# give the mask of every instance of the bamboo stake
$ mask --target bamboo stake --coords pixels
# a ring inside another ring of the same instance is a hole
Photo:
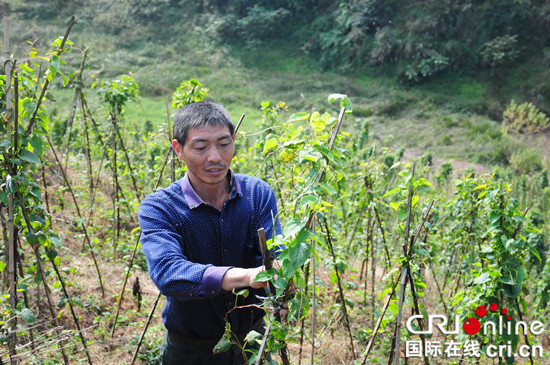
[[[117,164],[117,128],[115,115],[111,112],[111,121],[113,129],[112,138],[112,174],[114,194],[113,201],[113,238],[113,257],[116,262],[116,258],[117,240],[119,235],[120,227],[120,222],[119,193],[118,175]]]
[[[317,322],[316,319],[316,271],[315,248],[315,242],[316,241],[312,240],[312,256],[311,260],[312,276],[312,318],[311,341],[311,358],[310,356],[311,365],[314,365],[315,351],[315,338]],[[312,220],[311,225],[311,229],[314,234],[315,231],[315,222],[316,221]]]
[[[22,260],[22,254],[16,250],[16,262],[20,277],[23,278],[24,276]],[[31,308],[28,297],[27,292],[28,291],[24,290],[22,292],[25,305],[26,308]],[[29,328],[29,333],[31,342],[30,345],[33,350],[35,349],[34,338],[34,333],[33,328]],[[20,237],[20,235],[17,235],[18,246],[21,248],[21,252],[23,252]]]
[[[10,193],[8,197],[9,200],[8,205],[8,230],[9,234],[8,259],[8,275],[9,281],[10,303],[11,308],[10,315],[10,341],[9,346],[10,354],[10,358],[16,356],[17,326],[17,318],[15,314],[15,309],[17,306],[17,290],[15,266],[15,233],[16,231],[14,225],[14,200],[13,193]],[[15,364],[15,360],[11,360],[11,364]]]
[[[16,230],[14,224],[15,209],[13,193],[8,192],[8,232],[9,236],[8,245],[8,275],[11,311],[10,312],[10,340],[9,344],[10,362],[15,365],[16,361],[12,358],[17,354],[16,350],[17,336],[17,318],[15,314],[15,309],[17,305],[17,282],[15,257],[16,251]],[[6,95],[6,110],[5,119],[7,126],[7,136],[13,144],[12,133],[12,111],[11,88],[11,68],[12,64],[9,46],[9,19],[6,15],[3,19],[4,31],[4,51],[6,62],[5,61]],[[5,159],[7,160],[11,183],[11,176],[14,172],[9,159]],[[13,150],[18,146],[12,145]]]
[[[400,353],[401,320],[403,313],[403,305],[406,288],[406,278],[408,267],[404,266],[401,272],[401,280],[399,296],[398,310],[396,322],[395,350],[395,364],[399,365]],[[408,257],[408,249],[409,231],[411,222],[412,210],[413,182],[414,178],[415,166],[413,163],[412,167],[407,207],[408,212],[405,227],[403,246],[403,256]]]
[[[55,325],[54,330],[59,337],[62,338],[62,335],[60,331],[60,326],[58,322],[57,314],[55,312],[53,301],[49,287],[46,280],[46,275],[44,269],[42,260],[39,254],[35,249],[35,246],[31,246],[36,259],[38,263],[38,267],[40,274],[41,279],[44,286],[50,314]],[[64,341],[60,339],[59,344],[65,364],[68,364],[69,362],[68,358],[65,352],[65,348]],[[42,297],[39,293],[39,286],[37,286],[37,298]],[[27,308],[29,307],[27,304]]]
[[[312,240],[312,258],[311,256],[312,277],[312,338],[311,365],[314,365],[315,349],[316,316],[316,297],[315,293],[316,289],[316,268],[315,251],[316,249],[315,240]],[[346,108],[342,107],[339,114],[337,123],[330,140],[329,145],[329,150],[332,151],[337,136],[345,115]],[[315,229],[314,219],[315,221],[315,213],[313,210],[309,216],[306,225],[306,229],[310,229],[313,233]],[[316,181],[318,184],[323,179],[324,173],[324,167],[318,173]]]
[[[46,278],[43,262],[37,249],[36,251],[34,246],[32,248],[34,253],[37,260],[38,265],[44,287],[44,289],[48,303],[48,307],[53,320],[55,325],[55,331],[58,336],[62,337],[61,327],[58,321],[57,315],[55,311],[55,307],[54,303],[49,286],[47,283]],[[59,344],[60,350],[61,350],[65,365],[69,365],[69,360],[67,355],[65,351],[65,347],[64,340],[60,339]]]
[[[132,365],[134,364],[137,358],[139,351],[139,349],[142,343],[147,330],[149,325],[151,321],[157,305],[160,299],[162,294],[159,292],[152,308],[148,317],[144,330],[143,330],[140,338],[135,351],[134,354],[131,364]]]
[[[85,154],[87,163],[87,167],[88,183],[89,191],[88,195],[90,198],[90,206],[92,206],[92,199],[94,187],[92,170],[91,153],[89,136],[88,125],[86,119],[84,119],[84,128],[85,150]],[[91,224],[91,218],[89,222]]]
[[[273,267],[271,254],[267,247],[267,241],[264,228],[258,229],[258,234],[261,252],[263,257],[263,263],[265,270],[269,270]],[[286,343],[282,342],[283,346],[279,350],[279,354],[281,358],[283,365],[289,365],[290,363],[288,357],[288,349]],[[275,297],[276,289],[272,282],[270,281],[268,282],[270,290],[269,293],[272,303],[275,303]],[[281,316],[279,310],[275,310],[274,314],[274,318],[276,321],[281,322]],[[262,353],[262,352],[258,353],[261,360]]]
[[[523,321],[523,316],[519,302],[517,298],[516,297],[515,302],[516,306],[520,320],[521,321]],[[532,348],[527,334],[525,331],[523,333],[525,342],[528,347],[531,348]],[[530,352],[529,350],[529,356],[530,364],[533,365],[534,363],[531,350]],[[525,211],[524,216],[525,214],[528,211]]]
[[[72,128],[75,112],[77,105],[77,101],[79,97],[80,89],[77,87],[75,90],[73,98],[72,105],[66,127],[63,139],[63,143],[62,148],[60,152],[60,157],[62,162],[65,154],[65,161],[64,165],[67,167],[69,156],[69,152],[71,140]]]
[[[103,298],[105,295],[105,293],[101,274],[89,236],[87,230],[86,226],[84,224],[84,220],[81,214],[79,206],[72,188],[63,168],[53,145],[47,133],[45,135],[48,143],[54,155],[56,161],[59,167],[65,182],[68,188],[73,200],[78,215],[80,219],[80,225],[84,232],[86,238],[86,242],[88,243],[92,256],[97,273]]]
[[[270,332],[273,319],[272,320],[268,322],[265,332],[263,336],[261,345],[259,350],[258,353],[259,354],[255,363],[255,365],[258,365],[263,364],[263,360],[262,355],[265,350],[265,348],[267,341],[269,332]]]
[[[116,128],[116,133],[118,137],[128,166],[134,189],[136,192],[138,199],[140,200],[142,199],[140,191],[137,186],[137,184],[134,174],[135,176],[134,171],[132,167],[132,164],[130,159],[122,137],[118,128]]]
[[[301,320],[300,337],[300,346],[298,358],[298,364],[301,365],[302,358],[303,344],[304,337],[305,331],[304,332],[305,322],[305,316],[303,316]],[[304,294],[307,299],[308,289],[309,275],[310,269],[310,265],[309,262],[306,266],[304,276],[305,287],[304,290]]]
[[[36,117],[42,101],[44,97],[49,84],[49,81],[46,79],[42,87],[40,96],[37,102],[36,107],[31,118],[28,126],[25,133],[26,136],[29,136],[36,121]],[[69,23],[68,27],[59,48],[56,53],[59,56],[63,50],[65,44],[75,20],[75,16],[72,16]]]
[[[49,195],[47,189],[48,187],[45,172],[45,165],[46,163],[45,158],[41,166],[42,179],[44,184],[44,194],[46,206],[47,213],[51,215],[51,212],[49,204]]]
[[[371,314],[372,322],[374,322],[375,304],[375,285],[376,267],[376,263],[375,248],[376,250],[375,243],[373,236],[375,222],[373,221],[370,228],[370,232],[371,252]],[[366,284],[365,286],[365,292],[367,289]]]
[[[333,260],[334,268],[337,279],[338,286],[340,297],[342,304],[342,310],[346,323],[346,327],[348,332],[350,344],[352,355],[353,360],[356,359],[355,355],[355,351],[352,333],[351,332],[351,327],[347,311],[347,306],[345,300],[343,288],[342,288],[340,275],[336,261],[336,255],[334,251],[333,245],[330,233],[326,219],[323,218],[326,232],[327,241],[331,254]]]
[[[66,154],[65,166],[67,166],[69,156],[69,152],[71,139],[71,132],[78,101],[81,99],[82,85],[82,76],[88,52],[87,50],[84,50],[84,55],[77,74],[77,79],[75,85],[75,89],[72,106],[66,128],[65,133],[63,140],[63,146],[61,152],[61,161],[63,161],[63,154]]]
[[[370,340],[364,353],[363,354],[364,357],[361,365],[365,365],[375,340],[377,334],[380,328],[381,323],[386,312],[388,308],[392,298],[395,292],[398,282],[394,283],[390,292],[382,309],[381,314],[373,330],[373,334]]]
[[[382,235],[383,242],[386,255],[386,267],[390,265],[391,260],[385,235],[385,232],[383,227],[379,216],[378,209],[374,206],[374,210],[377,222]]]
[[[418,299],[416,293],[414,283],[410,269],[407,274],[411,288],[411,292],[413,299],[413,304],[414,304],[413,308],[414,312],[416,315],[420,315],[420,311],[418,303]],[[424,362],[425,365],[429,365],[430,364],[428,358],[425,353],[425,351],[422,351],[423,358]],[[420,336],[422,344],[422,349],[426,348],[425,344],[425,340],[426,338],[424,334],[420,334]],[[417,318],[418,325],[421,331],[423,331],[423,322],[421,318]]]
[[[67,290],[65,282],[61,275],[57,266],[53,260],[48,260],[51,262],[58,279],[61,284],[63,292],[67,299],[72,316],[80,336],[89,364],[92,365],[92,361],[90,357],[89,351],[77,316],[74,310],[72,300]],[[27,228],[30,233],[34,234],[34,230],[32,226],[28,212],[22,196],[19,192],[18,194],[18,198],[20,201],[21,207],[25,221],[27,225]]]

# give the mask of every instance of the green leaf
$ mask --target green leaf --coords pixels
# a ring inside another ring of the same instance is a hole
[[[300,242],[296,244],[290,245],[288,249],[289,251],[289,256],[290,266],[288,269],[293,272],[294,272],[299,268],[307,261],[311,254],[312,248],[311,243],[307,242]]]
[[[224,335],[218,342],[213,349],[213,354],[218,354],[226,352],[231,348],[231,343]]]
[[[310,113],[302,112],[298,112],[300,113],[295,113],[291,115],[288,119],[288,122],[295,122],[309,119],[310,115]]]
[[[396,202],[392,202],[394,201],[390,202],[390,207],[394,209],[394,210],[398,210],[398,209],[400,205],[400,203]]]
[[[334,101],[340,100],[340,107],[345,107],[349,110],[351,111],[352,110],[352,106],[350,98],[346,95],[345,94],[333,93],[335,94],[330,94],[328,97],[328,102],[331,103],[336,102]]]
[[[8,194],[5,192],[0,190],[0,201],[6,205],[7,207],[9,204]],[[539,259],[540,261],[540,258]]]
[[[503,287],[504,294],[508,297],[513,298],[515,298],[520,294],[521,290],[520,286],[516,284],[512,285],[505,284]]]
[[[395,315],[397,315],[398,309],[398,307],[396,303],[395,302],[391,302],[388,307],[389,310]]]
[[[7,264],[3,261],[0,261],[0,273],[3,273],[4,269],[6,265]]]
[[[475,285],[476,284],[482,284],[490,280],[490,276],[488,272],[485,272],[479,276],[473,281]]]
[[[299,207],[301,207],[312,203],[317,201],[318,198],[317,197],[312,195],[308,195],[308,196],[303,197],[300,202]]]
[[[245,341],[250,342],[256,342],[261,340],[262,336],[263,335],[254,330],[251,330],[247,335],[245,339]]]
[[[408,210],[407,206],[403,205],[401,205],[398,211],[398,218],[399,220],[403,220],[407,218],[408,214]]]
[[[338,192],[333,188],[329,185],[325,183],[320,182],[319,185],[321,187],[329,194],[331,195],[338,194]]]
[[[506,275],[499,279],[502,283],[509,285],[515,285],[516,283],[516,279],[509,275]]]
[[[491,225],[492,224],[496,223],[501,217],[501,214],[498,212],[492,211],[489,217]]]
[[[285,236],[288,237],[293,236],[297,233],[304,227],[306,223],[304,221],[303,223],[297,218],[291,218],[285,226],[284,229]]]
[[[305,225],[300,231],[295,239],[294,239],[292,243],[295,244],[299,244],[304,242],[309,238],[311,234],[310,231],[305,228]]]
[[[24,148],[21,152],[20,157],[21,159],[31,163],[33,163],[41,165],[41,161],[40,160],[36,155],[29,151],[25,149]]]
[[[277,138],[271,138],[267,140],[264,145],[263,152],[264,155],[268,152],[275,149],[277,146]]]
[[[259,282],[266,282],[272,279],[273,276],[271,274],[269,270],[267,271],[262,271],[255,277],[254,281]]]
[[[541,257],[539,252],[535,248],[531,247],[529,249],[532,254],[538,259],[540,265],[541,262],[542,263]]]
[[[60,66],[60,59],[58,55],[53,55],[49,65],[49,70],[52,75],[52,77],[56,75],[56,74],[59,70]]]
[[[36,317],[33,312],[29,309],[28,308],[24,308],[19,314],[20,318],[21,318],[26,322],[29,324],[34,324],[36,321]]]
[[[383,199],[384,198],[395,193],[399,191],[399,187],[396,188],[390,191],[383,195]]]
[[[390,292],[391,292],[392,288],[387,288],[379,295],[378,300],[379,300],[383,297]]]
[[[236,290],[233,290],[234,294],[238,296],[248,297],[249,293],[249,289],[245,289],[247,288],[243,289],[237,292],[234,291]]]

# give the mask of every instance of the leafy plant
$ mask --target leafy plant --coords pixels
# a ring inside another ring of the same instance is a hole
[[[503,113],[503,130],[512,134],[530,134],[535,133],[550,127],[550,120],[548,116],[537,108],[533,103],[527,102],[518,104],[512,99],[508,107]]]

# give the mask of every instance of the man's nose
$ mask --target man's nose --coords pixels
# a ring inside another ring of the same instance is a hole
[[[211,148],[208,155],[208,162],[217,162],[221,161],[221,155],[218,150],[217,148]]]

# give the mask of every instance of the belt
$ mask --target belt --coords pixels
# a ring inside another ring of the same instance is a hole
[[[169,338],[175,342],[186,345],[204,347],[208,347],[212,348],[218,343],[219,339],[199,338],[183,336],[173,332],[168,331]]]
[[[168,331],[168,337],[175,342],[181,344],[192,346],[196,346],[213,348],[219,341],[221,339],[201,338],[191,337],[185,336],[172,332]],[[264,322],[262,317],[260,320],[256,320],[254,324],[251,329],[256,331],[260,333],[264,333]],[[239,342],[243,343],[248,333],[240,334],[231,337],[237,337]]]

